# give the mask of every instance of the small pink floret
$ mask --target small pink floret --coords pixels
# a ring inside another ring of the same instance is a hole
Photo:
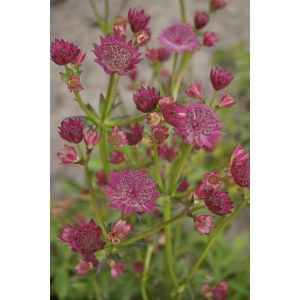
[[[97,132],[95,128],[92,126],[90,126],[86,132],[84,134],[84,141],[88,149],[93,149],[98,142],[99,142],[101,137],[100,136]]]
[[[77,153],[75,148],[71,146],[65,145],[63,149],[59,152],[57,154],[58,159],[60,160],[62,164],[67,164],[65,165],[71,164],[75,164],[73,163],[79,162],[80,158]]]
[[[201,235],[209,235],[209,234],[214,227],[215,229],[215,224],[212,222],[213,216],[207,215],[200,215],[195,219],[194,226],[196,231]]]

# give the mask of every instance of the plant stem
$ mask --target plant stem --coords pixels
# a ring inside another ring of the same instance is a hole
[[[160,189],[161,190],[163,191],[164,189],[162,179],[160,173],[159,161],[158,150],[158,145],[156,144],[154,144],[154,156],[155,170],[155,174],[158,185]]]
[[[137,241],[147,237],[162,229],[166,226],[175,222],[181,219],[186,216],[186,210],[183,211],[183,212],[164,222],[158,225],[157,225],[150,229],[142,232],[133,237],[122,242],[118,245],[117,246],[118,248],[122,248],[136,242]],[[197,211],[201,209],[205,208],[205,205],[200,205],[202,206],[197,206],[193,208],[190,209],[191,212]]]
[[[107,92],[103,109],[101,113],[101,120],[104,122],[109,114],[113,103],[113,96],[114,82],[117,75],[114,72],[110,77]]]
[[[186,17],[185,4],[184,0],[179,0],[180,12],[182,21],[185,22],[186,22]]]
[[[178,53],[175,52],[174,54],[173,61],[172,71],[171,84],[171,91],[173,90],[173,86],[176,78],[176,70],[178,58]]]
[[[98,208],[97,206],[95,194],[90,174],[88,167],[88,165],[84,165],[85,172],[87,181],[91,196],[91,207],[97,223],[100,227],[102,231],[102,233],[105,239],[107,239],[107,232],[103,222],[99,214]]]
[[[110,168],[108,160],[107,145],[106,147],[107,137],[107,133],[106,129],[103,129],[101,133],[101,139],[99,143],[100,158],[101,158],[102,163],[105,175],[108,180],[108,178],[110,170]]]
[[[109,11],[109,0],[104,0],[104,19],[106,27],[106,31],[108,29],[108,25]]]
[[[172,254],[173,254],[172,249],[172,240],[170,224],[164,227],[165,235],[165,255],[168,272],[171,280],[175,288],[177,288],[178,282],[174,268],[174,262]],[[164,202],[163,211],[163,217],[165,222],[171,219],[171,205],[170,198],[166,197]]]
[[[146,119],[147,117],[147,115],[143,115],[141,116],[129,119],[124,121],[118,122],[109,122],[105,123],[105,126],[108,127],[115,127],[115,126],[119,127],[126,126],[128,125],[137,123]]]
[[[217,92],[218,91],[214,90],[213,95],[210,101],[209,106],[212,107],[213,107],[217,96]]]
[[[191,271],[186,278],[185,283],[188,283],[193,277],[195,273],[198,269],[206,257],[210,249],[213,245],[216,239],[222,231],[222,230],[226,228],[238,214],[244,206],[246,202],[242,202],[235,211],[218,226],[213,233],[210,238],[203,252],[199,258]]]
[[[99,14],[96,6],[94,0],[89,0],[90,5],[95,16],[97,20],[100,20],[101,18]]]
[[[142,293],[143,300],[147,300],[149,299],[147,295],[146,288],[146,283],[148,279],[149,275],[150,264],[151,258],[154,248],[152,244],[148,244],[147,249],[146,256],[144,264],[144,268],[141,280],[141,295]]]

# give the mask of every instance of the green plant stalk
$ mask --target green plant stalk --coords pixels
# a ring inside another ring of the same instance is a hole
[[[116,122],[106,122],[105,125],[107,127],[115,127],[115,126],[119,127],[126,126],[128,125],[137,123],[146,119],[147,117],[147,115],[143,115],[141,116],[129,119],[124,121]]]
[[[168,273],[172,282],[172,283],[176,289],[178,285],[178,281],[174,267],[173,253],[172,250],[172,242],[171,229],[170,225],[168,225],[164,227],[165,237],[165,256]],[[171,219],[171,202],[169,197],[165,197],[164,201],[163,210],[163,217],[165,222]]]
[[[232,214],[227,218],[218,226],[210,237],[210,238],[203,252],[199,258],[191,271],[186,278],[184,282],[187,284],[193,277],[195,273],[199,268],[202,263],[206,257],[210,249],[213,245],[216,239],[219,235],[233,220],[239,213],[244,206],[245,206],[245,202],[242,202]]]
[[[178,57],[178,53],[175,52],[174,54],[173,61],[172,71],[171,84],[171,92],[173,89],[173,87],[176,76],[176,72]]]
[[[164,188],[160,172],[159,162],[158,149],[158,145],[156,144],[154,144],[154,155],[155,171],[155,175],[158,185],[160,189],[160,190],[164,191]]]
[[[185,217],[186,217],[186,210],[183,211],[183,212],[158,225],[157,225],[150,229],[142,232],[133,237],[122,242],[118,245],[117,244],[117,248],[122,248],[131,244],[135,243],[135,242],[145,238],[152,235],[153,234],[162,229],[166,226],[175,222]],[[202,209],[205,208],[205,205],[200,205],[202,206],[197,206],[188,210],[190,210],[190,212],[194,212]]]
[[[103,129],[101,132],[101,139],[99,143],[100,158],[101,158],[102,163],[105,175],[108,180],[110,169],[108,158],[107,147],[106,143],[107,141],[107,133],[106,129]]]
[[[154,248],[153,245],[149,244],[147,246],[147,250],[145,259],[143,272],[141,280],[141,292],[143,299],[143,300],[147,300],[149,299],[147,295],[146,286],[147,281],[149,276],[149,272],[151,259]]]
[[[172,194],[176,188],[178,183],[178,181],[181,175],[186,162],[193,148],[193,145],[191,145],[183,144],[181,155],[174,164],[172,169],[171,172],[172,175],[170,180],[169,189],[169,195],[173,195]]]
[[[94,0],[89,0],[90,5],[95,16],[97,20],[101,20],[101,18],[99,14],[96,6]]]
[[[212,107],[213,107],[217,96],[217,92],[218,91],[214,90],[213,95],[210,101],[209,106]]]
[[[179,0],[180,12],[181,18],[183,22],[186,22],[186,17],[185,4],[184,0]]]
[[[106,30],[108,30],[109,25],[108,21],[109,23],[109,0],[104,0],[104,19],[106,27]]]
[[[114,86],[115,79],[117,75],[114,72],[110,77],[107,91],[104,105],[103,109],[101,113],[101,119],[103,123],[106,119],[110,111],[113,104],[113,102]]]
[[[95,194],[90,174],[87,163],[86,165],[84,165],[84,166],[86,178],[90,192],[91,198],[91,207],[97,223],[100,227],[102,231],[102,233],[105,239],[107,239],[107,232],[103,222],[99,214],[99,212],[97,206]]]

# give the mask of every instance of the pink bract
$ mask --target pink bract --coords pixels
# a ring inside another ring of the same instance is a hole
[[[126,41],[122,36],[116,35],[108,35],[104,37],[100,37],[101,45],[94,44],[93,52],[96,57],[96,61],[99,65],[103,67],[104,71],[109,74],[116,73],[120,75],[125,75],[131,70],[135,68],[137,64],[141,61],[140,57],[141,53],[139,53],[137,48],[133,46],[131,41]]]
[[[145,113],[152,111],[156,106],[160,98],[160,93],[153,87],[148,87],[146,88],[142,87],[136,91],[133,96],[133,99],[135,103],[138,110]]]
[[[164,45],[164,47],[170,51],[179,53],[188,52],[193,52],[198,48],[199,44],[199,40],[197,36],[194,32],[192,26],[186,23],[180,23],[178,24],[172,25],[163,31],[161,33],[159,37],[160,42]]]
[[[62,138],[67,141],[71,143],[79,144],[82,140],[84,136],[83,134],[84,122],[80,119],[69,119],[61,122],[61,126],[59,128],[59,133]]]
[[[233,78],[232,74],[228,71],[226,69],[222,69],[217,67],[213,69],[212,68],[210,75],[210,79],[213,86],[216,91],[223,89],[229,85]]]
[[[194,226],[196,231],[201,235],[209,235],[210,231],[214,228],[215,228],[215,224],[212,222],[213,216],[207,215],[200,215],[195,219]]]
[[[67,164],[65,165],[71,164],[75,164],[73,163],[79,162],[80,158],[77,153],[75,148],[71,146],[65,145],[63,149],[59,152],[57,154],[58,159],[60,160],[62,164]]]
[[[76,61],[76,59],[80,51],[80,49],[74,44],[63,40],[55,39],[55,41],[51,43],[51,57],[52,61],[59,65],[65,65],[74,61]]]
[[[220,103],[220,107],[227,108],[233,106],[235,104],[235,100],[234,99],[231,95],[227,93],[228,94],[223,95],[221,98]]]
[[[210,189],[212,190],[207,191],[205,195],[204,201],[208,209],[215,214],[220,216],[224,216],[230,213],[233,207],[233,204],[228,195],[227,192],[224,191],[220,189],[221,190]]]
[[[130,25],[131,29],[132,32],[135,33],[146,28],[149,23],[151,17],[145,13],[144,9],[140,9],[134,8],[133,9],[129,9],[128,14],[128,21]]]
[[[139,143],[142,140],[143,136],[144,128],[142,125],[136,124],[133,126],[130,125],[126,127],[125,133],[128,145],[135,145]]]
[[[110,179],[109,184],[105,186],[105,191],[107,196],[112,200],[110,206],[114,208],[123,212],[127,216],[135,212],[140,213],[149,213],[154,210],[156,205],[155,201],[160,195],[157,189],[156,182],[149,177],[146,172],[141,170],[135,169],[131,169],[125,168],[124,170],[118,171],[112,171],[110,175]]]
[[[203,104],[197,103],[189,103],[186,107],[186,115],[184,124],[175,128],[175,132],[184,138],[184,142],[187,144],[193,144],[197,150],[203,148],[208,151],[214,149],[214,145],[222,134],[221,129],[223,127],[213,109]]]
[[[95,128],[92,126],[90,126],[86,132],[84,134],[84,141],[88,149],[93,149],[98,142],[99,142],[101,137],[100,136],[97,132]]]

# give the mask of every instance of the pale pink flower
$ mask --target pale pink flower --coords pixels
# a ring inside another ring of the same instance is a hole
[[[113,226],[111,232],[108,233],[108,237],[114,245],[120,243],[120,241],[129,235],[132,231],[132,226],[124,220],[119,219]]]
[[[80,161],[80,158],[77,153],[75,148],[71,146],[67,145],[65,145],[63,149],[59,152],[57,154],[58,159],[60,160],[62,164],[72,164],[76,163]]]
[[[194,83],[190,85],[189,85],[185,92],[187,96],[191,97],[192,98],[198,99],[202,99],[202,95],[203,91],[202,83],[200,82],[196,82],[198,83]]]
[[[82,277],[83,276],[89,271],[93,268],[93,264],[90,262],[84,261],[80,261],[75,267],[75,271],[78,275]]]
[[[146,45],[150,40],[151,38],[151,30],[149,28],[145,28],[145,29],[138,31],[135,35],[137,45],[142,46]]]
[[[209,235],[210,231],[214,228],[215,228],[215,224],[211,220],[215,217],[208,215],[200,215],[198,216],[197,216],[194,222],[194,226],[196,231],[201,235]]]
[[[118,262],[114,261],[110,261],[111,273],[112,278],[115,278],[123,275],[125,271],[125,264]]]
[[[114,127],[114,128],[108,137],[108,141],[112,146],[119,147],[123,147],[127,144],[127,140],[125,132],[124,132],[117,127]]]
[[[90,126],[86,132],[84,134],[84,141],[88,149],[93,149],[98,142],[99,142],[101,137],[100,136],[97,132],[95,128],[92,126]]]
[[[235,103],[234,99],[231,95],[227,93],[228,94],[223,95],[221,98],[220,103],[220,107],[225,108],[227,108],[233,106]]]
[[[147,124],[151,127],[159,125],[161,121],[161,116],[154,112],[153,113],[149,113],[147,117]]]
[[[70,92],[78,93],[83,90],[83,88],[80,81],[80,78],[72,75],[73,76],[70,76],[67,82],[68,87]]]

